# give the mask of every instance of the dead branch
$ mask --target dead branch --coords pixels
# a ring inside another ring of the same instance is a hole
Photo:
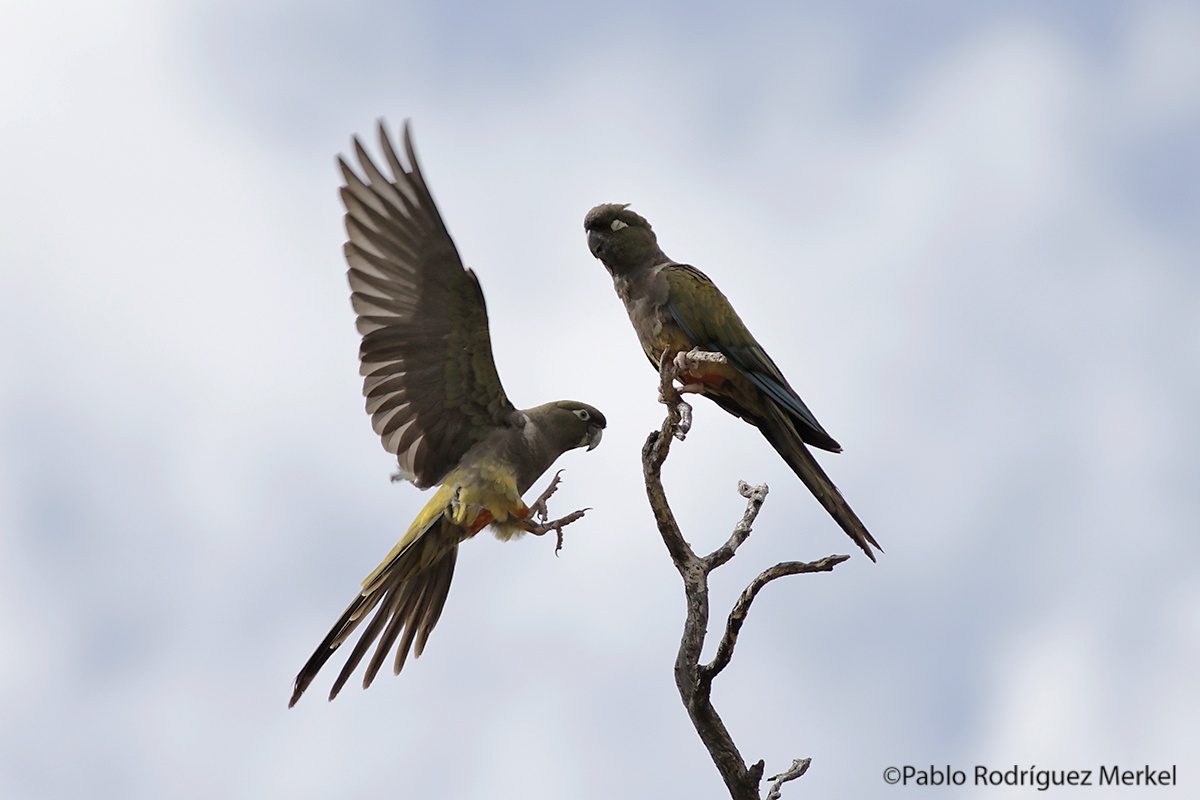
[[[790,768],[782,773],[772,776],[768,779],[773,782],[771,787],[765,800],[778,800],[781,796],[781,788],[782,784],[788,781],[793,780],[803,775],[807,770],[811,762],[810,758],[794,759]]]
[[[698,556],[682,535],[668,503],[660,474],[673,439],[684,440],[691,423],[691,408],[681,397],[673,378],[689,359],[713,360],[722,356],[694,351],[671,361],[664,356],[661,360],[660,400],[668,407],[662,427],[648,436],[642,453],[646,492],[662,539],[684,583],[687,612],[674,670],[677,688],[695,728],[722,777],[733,800],[758,800],[765,764],[761,760],[748,767],[711,701],[712,680],[730,663],[738,635],[757,593],[769,582],[788,575],[831,570],[849,556],[830,556],[815,562],[784,562],[764,570],[747,586],[732,609],[716,653],[710,664],[699,664],[709,620],[708,573],[731,560],[748,536],[769,489],[740,482],[737,490],[748,500],[746,510],[727,541],[707,556]],[[788,770],[773,777],[767,800],[780,799],[782,784],[805,774],[810,759],[796,759]]]

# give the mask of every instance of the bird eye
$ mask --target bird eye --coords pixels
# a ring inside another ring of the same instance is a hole
[[[618,219],[614,219],[611,224],[611,230],[615,232],[624,228],[628,227],[628,224]]]
[[[585,422],[589,420],[590,416],[589,412],[585,409],[576,409],[573,413],[580,419]]]

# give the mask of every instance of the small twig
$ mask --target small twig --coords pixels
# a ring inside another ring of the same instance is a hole
[[[724,634],[712,661],[700,668],[702,678],[710,681],[728,665],[740,631],[751,605],[757,594],[767,583],[789,575],[831,571],[837,565],[848,559],[849,555],[831,555],[814,562],[784,562],[776,564],[759,574],[743,591],[730,613]]]
[[[674,424],[672,433],[676,439],[683,441],[690,430],[692,423],[692,406],[684,401],[680,400],[676,405],[676,411],[679,417],[678,421]]]
[[[772,776],[767,779],[773,782],[767,795],[765,800],[779,800],[781,797],[781,788],[782,784],[800,777],[807,771],[811,762],[811,758],[803,758],[801,759],[795,759],[789,769],[779,774]]]
[[[683,442],[690,429],[692,422],[692,406],[682,399],[679,389],[675,386],[674,381],[679,369],[674,362],[667,360],[668,351],[664,350],[660,357],[660,372],[659,401],[668,407],[668,417],[662,429],[664,437],[669,429],[670,436]],[[660,466],[666,455],[666,444],[658,461]]]
[[[685,352],[679,352],[675,357],[673,365],[675,373],[691,371],[703,364],[728,364],[728,359],[721,353],[703,350],[697,347]]]
[[[734,555],[738,547],[749,537],[753,524],[769,491],[767,484],[752,486],[743,481],[738,481],[738,493],[749,501],[742,518],[737,524],[727,542],[704,558],[707,570],[711,571],[729,561]]]

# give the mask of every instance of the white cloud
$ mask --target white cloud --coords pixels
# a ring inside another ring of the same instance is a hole
[[[1138,6],[1111,46],[1091,49],[1054,21],[1031,14],[976,18],[917,47],[875,52],[869,6],[823,16],[696,17],[686,37],[657,13],[627,38],[556,15],[552,41],[507,62],[486,31],[470,59],[435,46],[458,23],[427,6],[384,13],[378,31],[352,27],[330,6],[201,6],[170,15],[133,2],[60,14],[25,3],[2,35],[5,167],[0,184],[0,579],[1,614],[12,645],[0,659],[0,792],[7,796],[332,796],[371,790],[446,797],[697,795],[721,790],[677,700],[669,674],[683,598],[644,506],[637,450],[659,418],[652,377],[603,272],[583,246],[582,215],[596,201],[630,201],[654,222],[666,250],[714,276],[847,453],[822,460],[888,551],[880,561],[772,586],[760,599],[717,700],[749,758],[815,757],[806,791],[837,795],[878,792],[880,771],[895,760],[1179,759],[1199,733],[1178,700],[1193,695],[1196,432],[1196,233],[1154,210],[1196,201],[1171,174],[1197,174],[1195,148],[1166,147],[1150,170],[1144,153],[1194,129],[1196,17],[1184,6]],[[521,404],[574,396],[602,407],[611,422],[601,449],[569,456],[557,507],[594,506],[557,560],[544,540],[464,545],[449,607],[423,658],[327,705],[327,677],[292,712],[284,708],[293,672],[424,496],[386,481],[389,465],[361,410],[331,155],[383,114],[396,126],[407,113],[441,211],[488,296],[497,361],[509,393]],[[773,490],[746,550],[714,580],[714,617],[762,565],[846,549],[842,536],[753,430],[698,401],[696,430],[667,463],[668,489],[696,546],[716,546],[742,511],[735,480],[767,481]],[[367,4],[343,12],[355,24],[375,19]]]

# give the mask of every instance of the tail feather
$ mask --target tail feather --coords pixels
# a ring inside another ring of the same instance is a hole
[[[392,554],[353,600],[298,674],[289,706],[294,706],[320,670],[374,609],[374,616],[364,629],[334,683],[329,696],[330,701],[337,695],[375,642],[379,640],[364,676],[364,689],[372,682],[396,640],[403,633],[396,655],[394,671],[399,672],[414,641],[419,655],[439,618],[449,592],[456,561],[459,529],[443,519],[438,519],[422,536],[401,552]]]
[[[362,620],[381,599],[381,592],[368,595],[360,594],[354,599],[299,672],[295,680],[293,694],[288,704],[289,708],[294,706],[320,670],[338,648],[354,631]]]
[[[761,432],[838,524],[872,561],[877,560],[871,548],[884,552],[879,545],[807,448],[789,417],[770,403],[769,417],[756,423]]]
[[[396,651],[393,670],[398,675],[416,638],[418,645],[416,655],[420,654],[425,641],[435,625],[448,594],[456,562],[457,545],[434,562],[390,593],[377,618],[388,619],[387,626],[381,637],[363,678],[363,689],[368,687],[386,660],[397,638],[404,632]]]

